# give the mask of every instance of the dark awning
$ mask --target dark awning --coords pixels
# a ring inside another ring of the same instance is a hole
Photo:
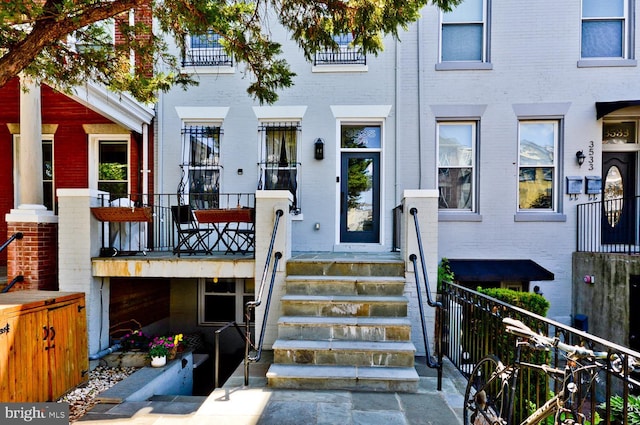
[[[488,282],[511,281],[518,281],[525,282],[547,280],[554,280],[554,274],[530,259],[448,259],[449,265],[454,275],[454,280],[461,282]]]
[[[598,102],[596,102],[597,119],[599,119],[610,113],[618,110],[624,108],[632,106],[640,106],[640,100],[626,100],[624,101]]]

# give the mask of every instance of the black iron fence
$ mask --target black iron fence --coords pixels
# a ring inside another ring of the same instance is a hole
[[[620,198],[577,205],[577,244],[576,251],[581,252],[594,252],[640,254],[640,233],[639,228],[640,216],[640,196],[625,198]]]
[[[639,353],[584,332],[523,310],[477,292],[452,283],[443,282],[441,295],[444,312],[441,320],[443,354],[468,378],[474,366],[487,354],[495,354],[506,364],[514,361],[515,337],[504,330],[503,318],[510,317],[521,321],[534,330],[568,344],[583,346],[595,351],[604,351],[621,360],[619,370],[606,366],[598,370],[595,379],[576,382],[577,390],[585,402],[579,407],[590,424],[599,423],[615,423],[612,414],[618,408],[623,407],[621,423],[626,423],[632,411],[627,409],[630,405],[630,397],[640,393],[640,379],[628,365],[632,359],[640,359]],[[522,413],[526,416],[529,403],[539,403],[546,400],[560,389],[560,385],[532,372],[525,372],[518,377],[518,399]],[[566,361],[558,352],[527,350],[523,355],[522,361],[538,364],[545,363],[553,367],[562,368]]]
[[[119,196],[106,195],[99,198],[98,207],[92,208],[92,213],[101,223],[100,234],[101,256],[108,256],[146,254],[150,252],[163,252],[194,255],[199,254],[230,253],[253,254],[252,233],[254,231],[255,193],[216,193],[216,211],[229,211],[250,212],[237,221],[226,213],[223,221],[206,223],[198,221],[196,214],[201,211],[208,212],[212,209],[203,210],[197,200],[212,196],[210,193],[205,194],[191,193],[189,194],[130,194]]]
[[[314,64],[315,66],[328,65],[366,65],[366,56],[360,50],[356,49],[347,48],[336,51],[329,51],[317,52],[315,55]]]

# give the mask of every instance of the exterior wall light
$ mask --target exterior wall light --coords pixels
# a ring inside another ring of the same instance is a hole
[[[320,160],[324,159],[324,140],[321,138],[317,138],[314,143],[314,157],[316,160]]]
[[[576,159],[579,166],[582,166],[584,162],[586,157],[582,150],[576,152]]]

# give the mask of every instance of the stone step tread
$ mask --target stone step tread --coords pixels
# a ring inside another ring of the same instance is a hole
[[[346,317],[324,316],[281,316],[277,323],[280,325],[295,325],[340,326],[411,326],[412,323],[410,319],[398,317]]]
[[[266,374],[268,379],[287,378],[318,379],[375,379],[411,381],[419,382],[419,376],[414,367],[380,367],[358,366],[326,365],[304,365],[282,364],[272,364]]]
[[[361,303],[365,302],[380,303],[405,303],[409,300],[404,296],[387,296],[365,295],[300,295],[289,294],[281,296],[281,301],[286,302],[313,302],[317,303],[328,302],[348,302]]]
[[[409,341],[369,341],[347,340],[301,340],[279,339],[273,343],[272,350],[301,350],[320,351],[324,350],[343,351],[383,351],[387,353],[394,352],[416,352],[415,345]]]
[[[331,282],[335,281],[354,282],[383,282],[387,281],[395,283],[405,283],[406,278],[399,276],[360,276],[344,275],[346,276],[338,275],[288,275],[286,279],[287,282],[310,281],[327,281]]]

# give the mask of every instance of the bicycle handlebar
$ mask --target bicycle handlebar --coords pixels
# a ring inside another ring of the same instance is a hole
[[[575,359],[587,358],[602,359],[609,359],[613,361],[614,358],[604,351],[594,351],[581,346],[567,344],[561,341],[557,338],[553,338],[536,333],[530,328],[519,320],[504,317],[503,322],[506,326],[505,331],[525,339],[532,340],[539,345],[546,349],[555,347],[567,353],[570,358]]]

